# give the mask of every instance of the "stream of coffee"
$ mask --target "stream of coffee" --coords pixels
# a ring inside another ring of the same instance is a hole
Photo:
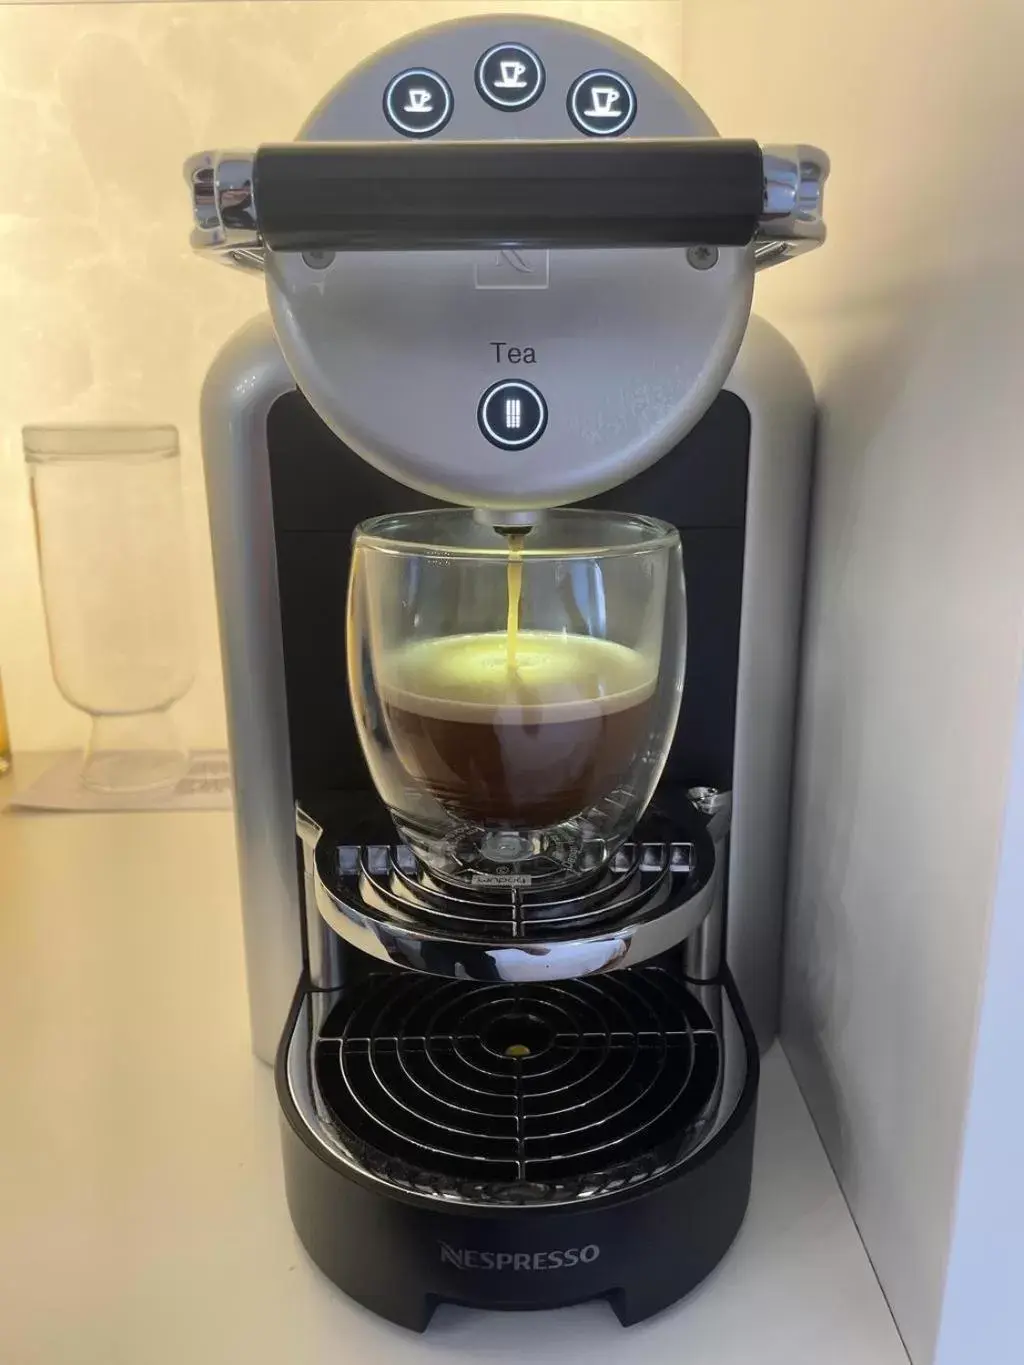
[[[522,553],[525,532],[508,531],[507,536],[509,555],[507,566],[507,603],[506,654],[507,672],[514,673],[517,667],[517,648],[520,618],[523,562]]]

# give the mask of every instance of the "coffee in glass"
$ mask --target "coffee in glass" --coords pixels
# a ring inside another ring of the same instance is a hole
[[[380,695],[391,740],[407,771],[421,781],[440,802],[462,819],[530,827],[556,824],[595,804],[622,781],[647,730],[658,662],[611,640],[535,630],[518,632],[515,664],[509,666],[507,632],[443,637],[402,646],[380,662]]]

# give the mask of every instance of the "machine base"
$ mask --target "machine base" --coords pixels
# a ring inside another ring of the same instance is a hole
[[[394,1323],[423,1332],[439,1302],[489,1309],[547,1309],[605,1297],[623,1326],[642,1321],[679,1300],[709,1274],[732,1244],[746,1213],[751,1177],[758,1071],[758,1050],[730,980],[724,986],[741,1028],[744,1069],[742,1088],[727,1120],[688,1160],[633,1189],[555,1204],[514,1206],[456,1203],[398,1188],[342,1162],[319,1140],[295,1102],[289,1071],[290,1044],[308,995],[300,989],[278,1056],[277,1076],[287,1197],[294,1226],[310,1257],[335,1284],[361,1304]]]

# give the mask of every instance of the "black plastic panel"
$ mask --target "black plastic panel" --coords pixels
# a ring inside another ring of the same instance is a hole
[[[345,665],[345,605],[352,533],[358,523],[374,515],[439,505],[378,472],[342,444],[319,419],[300,393],[281,397],[270,412],[268,430],[295,795],[324,790],[367,788],[370,784],[350,712]],[[688,651],[685,689],[679,725],[664,777],[666,784],[731,786],[750,422],[746,407],[734,395],[722,392],[700,423],[678,447],[641,475],[584,505],[655,515],[675,523],[682,533],[688,604]]]

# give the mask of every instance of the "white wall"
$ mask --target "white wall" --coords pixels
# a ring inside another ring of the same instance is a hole
[[[1024,1275],[1024,1174],[1021,1167],[1021,1133],[1024,1122],[1024,1095],[1020,1083],[1020,1051],[1024,1036],[1024,822],[1024,690],[1019,701],[1011,781],[989,945],[989,959],[973,1077],[953,1243],[946,1284],[937,1357],[938,1365],[1014,1365],[1020,1358],[1020,1296]]]
[[[945,1274],[1021,664],[1024,587],[1024,279],[1019,235],[1024,209],[1024,9],[1017,0],[792,1],[781,10],[754,0],[717,0],[688,7],[684,76],[725,133],[820,142],[834,158],[827,213],[833,235],[820,253],[763,278],[756,304],[800,346],[816,381],[823,413],[811,556],[786,968],[785,1042],[915,1365],[933,1358]],[[1005,1041],[1005,1066],[1019,1070],[1019,1039]]]
[[[261,281],[193,258],[188,248],[189,204],[180,169],[186,156],[212,146],[246,146],[291,137],[323,94],[366,55],[416,28],[461,16],[506,10],[547,14],[590,25],[641,49],[678,75],[683,10],[677,0],[326,0],[286,3],[282,0],[196,0],[192,3],[12,4],[0,2],[0,470],[0,663],[15,748],[61,747],[83,742],[87,722],[61,698],[51,678],[21,447],[21,426],[29,422],[172,421],[180,427],[191,538],[191,584],[198,640],[196,685],[176,710],[185,739],[193,745],[224,743],[224,713],[197,420],[199,385],[216,351],[239,325],[266,307]]]

